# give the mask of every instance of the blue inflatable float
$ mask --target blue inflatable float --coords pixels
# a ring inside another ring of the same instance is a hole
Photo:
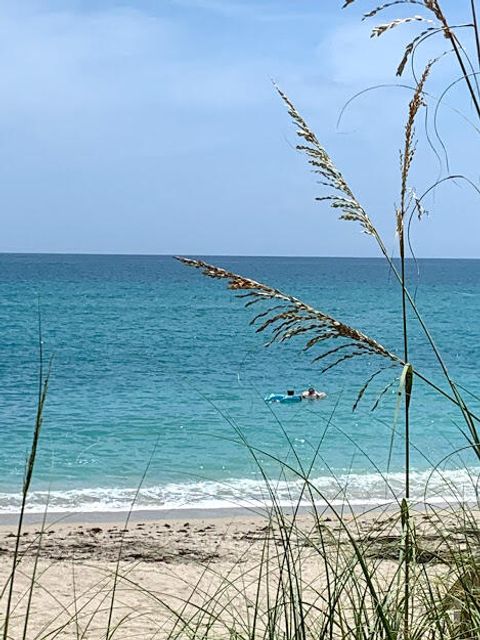
[[[270,403],[276,402],[288,404],[291,403],[297,403],[302,401],[302,396],[299,394],[290,395],[286,394],[276,394],[272,393],[265,398],[265,402]]]

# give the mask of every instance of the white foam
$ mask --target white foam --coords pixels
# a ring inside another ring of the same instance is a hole
[[[309,504],[313,498],[316,504],[336,506],[347,503],[353,506],[385,504],[401,498],[404,492],[404,474],[394,473],[383,476],[377,473],[343,474],[335,477],[326,475],[311,479],[308,484],[300,480],[284,481],[271,481],[268,486],[264,481],[251,479],[233,479],[222,482],[216,481],[204,481],[167,484],[137,488],[103,487],[48,491],[32,491],[28,496],[26,513],[37,513],[43,511],[48,503],[48,512],[80,511],[85,512],[109,512],[146,509],[169,510],[198,508],[203,510],[234,507],[253,508],[264,507],[272,503],[272,491],[277,503],[283,506],[296,505],[302,495],[302,504]],[[477,486],[480,480],[480,468],[439,471],[426,470],[412,473],[410,477],[411,495],[414,500],[440,503],[455,501],[473,502],[477,500]],[[21,502],[21,493],[0,493],[0,514],[10,514],[19,512]]]

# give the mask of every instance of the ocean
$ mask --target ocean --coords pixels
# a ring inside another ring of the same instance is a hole
[[[264,348],[267,335],[256,333],[249,323],[253,313],[221,282],[207,279],[168,256],[0,254],[0,513],[12,513],[19,509],[25,465],[32,437],[38,392],[39,350],[38,314],[40,309],[45,363],[52,357],[52,371],[28,511],[42,511],[47,503],[50,511],[122,511],[129,508],[166,509],[256,506],[269,501],[265,475],[282,503],[294,502],[300,490],[299,477],[307,472],[320,500],[368,505],[402,496],[404,447],[402,432],[402,407],[398,408],[398,370],[387,370],[374,379],[354,413],[351,408],[365,380],[384,363],[373,357],[349,360],[322,375],[323,362],[311,363],[316,353],[304,353],[301,341]],[[210,262],[277,287],[367,333],[394,352],[402,351],[400,288],[381,259],[327,258],[211,257]],[[411,290],[452,375],[461,386],[471,410],[480,414],[479,339],[480,261],[427,259],[408,265]],[[467,499],[475,499],[478,464],[467,444],[460,410],[416,379],[413,390],[411,413],[412,453],[412,492],[417,499],[442,500],[455,491]],[[416,368],[447,390],[442,374],[415,318],[410,317],[411,360]],[[302,390],[311,385],[327,393],[326,400],[288,405],[266,405],[264,396],[291,388]],[[375,412],[371,407],[392,381]]]

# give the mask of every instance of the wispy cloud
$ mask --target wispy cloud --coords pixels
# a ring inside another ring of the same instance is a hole
[[[4,98],[0,104],[0,113],[14,117],[30,112],[37,119],[49,115],[66,119],[76,112],[78,117],[93,110],[115,113],[133,109],[151,110],[154,105],[170,111],[175,108],[212,109],[251,105],[259,101],[259,92],[252,87],[252,59],[247,55],[238,58],[235,54],[214,61],[210,55],[193,55],[190,31],[181,23],[129,9],[102,11],[91,13],[61,12],[32,12],[29,16],[7,14],[0,9],[0,86]],[[263,64],[256,59],[255,65]]]

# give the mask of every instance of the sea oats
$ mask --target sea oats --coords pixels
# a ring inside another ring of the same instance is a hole
[[[430,33],[433,33],[436,29],[435,27],[431,27],[421,32],[418,36],[417,36],[407,45],[405,49],[404,54],[398,66],[396,72],[396,76],[402,76],[406,66],[409,59],[418,43],[426,36]]]
[[[409,113],[407,123],[405,129],[405,140],[404,149],[401,155],[401,160],[402,164],[401,171],[401,202],[400,213],[403,219],[406,210],[407,186],[408,176],[416,149],[415,140],[415,121],[421,107],[426,105],[424,98],[424,87],[434,62],[432,61],[427,64],[419,81],[409,105]]]
[[[424,0],[424,4],[426,8],[430,10],[435,16],[438,20],[447,26],[446,18],[441,9],[438,0]]]
[[[421,16],[417,15],[412,17],[395,19],[387,23],[378,25],[374,27],[371,33],[371,37],[379,37],[384,33],[400,25],[413,22],[425,22],[432,23],[432,21],[425,18]]]
[[[309,337],[304,346],[305,352],[329,340],[342,339],[347,341],[316,356],[314,362],[339,353],[337,358],[323,369],[325,371],[348,359],[365,355],[377,355],[399,364],[400,359],[378,342],[358,330],[307,304],[301,300],[262,283],[242,276],[202,261],[183,257],[176,258],[184,264],[201,270],[204,275],[210,278],[228,280],[228,289],[243,292],[239,297],[246,298],[246,307],[263,301],[275,303],[259,313],[251,320],[251,324],[256,326],[257,333],[261,333],[269,329],[270,337],[266,347],[275,342],[284,342],[295,337]]]
[[[430,23],[432,26],[424,30],[407,44],[400,62],[397,68],[396,75],[401,76],[405,69],[407,62],[418,44],[428,35],[437,31],[444,34],[447,39],[451,40],[455,50],[456,46],[454,34],[450,28],[447,21],[437,0],[393,0],[377,6],[363,15],[363,20],[372,18],[385,11],[395,6],[404,5],[414,5],[422,8],[430,12],[435,20],[429,19],[421,15],[417,15],[410,17],[394,19],[386,23],[374,27],[371,33],[371,37],[378,37],[397,26],[414,22]],[[344,8],[351,4],[353,4],[354,0],[344,3]]]
[[[337,168],[329,155],[288,97],[277,86],[277,91],[287,106],[289,114],[297,127],[297,135],[308,143],[296,145],[296,149],[304,153],[308,157],[308,162],[313,168],[313,172],[321,176],[320,184],[331,189],[332,193],[317,197],[316,200],[329,202],[331,207],[341,211],[340,219],[358,222],[365,233],[379,239],[378,234],[368,215],[355,197],[342,174]]]
[[[369,12],[364,14],[363,19],[365,19],[373,17],[379,13],[395,5],[410,4],[418,5],[424,7],[424,2],[420,0],[394,0],[378,6]]]

